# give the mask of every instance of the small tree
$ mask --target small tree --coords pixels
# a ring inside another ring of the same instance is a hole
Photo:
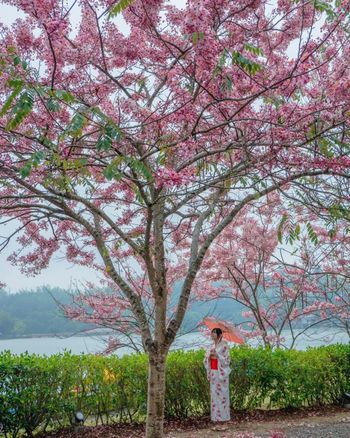
[[[319,312],[320,308],[330,307],[332,291],[323,283],[329,272],[324,271],[320,253],[326,249],[320,248],[316,251],[315,245],[303,231],[305,227],[299,222],[292,231],[299,240],[292,246],[278,241],[282,221],[277,221],[278,212],[285,211],[285,207],[276,194],[267,201],[241,213],[234,223],[228,226],[215,241],[208,253],[203,265],[204,273],[197,282],[197,290],[203,290],[205,285],[212,284],[211,289],[206,288],[206,295],[226,297],[230,298],[243,306],[241,329],[248,338],[256,338],[266,346],[286,346],[284,340],[286,331],[290,337],[289,348],[293,348],[298,337],[330,318]]]
[[[318,184],[310,184],[300,181],[294,185],[298,189],[293,192],[293,196],[288,196],[292,206],[298,205],[297,209],[293,208],[285,215],[282,228],[287,228],[287,238],[295,239],[295,234],[290,235],[289,231],[294,229],[289,226],[295,219],[296,211],[302,210],[307,213],[310,220],[317,224],[316,231],[310,236],[312,240],[317,239],[320,250],[318,252],[324,274],[322,285],[323,292],[319,295],[322,306],[318,310],[323,318],[330,318],[335,326],[350,335],[349,324],[350,299],[349,288],[350,230],[349,224],[350,220],[349,209],[350,190],[348,182],[341,179],[328,178],[323,180]],[[316,308],[312,307],[304,311],[314,312]],[[334,153],[330,150],[330,156]],[[329,303],[324,303],[325,299]]]
[[[2,8],[11,3],[25,14],[10,28],[3,28],[1,36],[0,117],[0,209],[4,224],[14,220],[17,230],[3,240],[2,248],[16,235],[19,248],[9,259],[30,276],[46,268],[53,254],[60,249],[65,251],[67,261],[93,268],[116,293],[113,297],[96,296],[91,301],[92,308],[114,319],[116,326],[124,323],[123,317],[132,315],[134,328],[140,335],[149,359],[147,438],[162,437],[163,430],[166,356],[184,318],[193,284],[209,247],[246,206],[295,181],[328,174],[348,176],[348,113],[349,105],[347,60],[350,48],[347,35],[348,2],[333,9],[328,3],[306,1],[281,3],[272,10],[266,1],[243,0],[238,2],[223,0],[191,2],[182,10],[164,0],[110,2],[106,0],[87,1],[2,0]],[[184,279],[174,315],[167,320],[169,297],[177,279]],[[124,8],[123,15],[129,27],[127,36],[121,32],[113,18]],[[71,19],[77,7],[81,13],[80,23]],[[298,41],[293,57],[288,54],[288,47]],[[313,29],[322,22],[322,31],[316,35]]]

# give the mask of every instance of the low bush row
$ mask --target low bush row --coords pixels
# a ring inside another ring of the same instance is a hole
[[[18,355],[2,352],[0,359],[0,435],[16,437],[23,432],[30,436],[40,431],[59,428],[71,424],[74,411],[82,411],[88,420],[96,424],[105,423],[143,421],[146,415],[147,387],[147,356],[138,354],[121,357],[114,356],[74,355],[67,353],[47,357],[26,354]],[[231,349],[231,408],[238,410],[250,410],[258,408],[280,408],[325,405],[339,402],[343,393],[350,389],[350,345],[333,345],[300,351],[271,350],[260,348],[239,347]],[[167,364],[166,416],[183,418],[206,414],[209,410],[209,388],[203,364],[204,351],[179,351],[170,353]]]

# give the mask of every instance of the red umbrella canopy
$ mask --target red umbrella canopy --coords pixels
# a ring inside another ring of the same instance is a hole
[[[238,329],[234,327],[230,322],[218,320],[214,318],[212,318],[208,317],[203,320],[203,322],[211,331],[215,328],[219,328],[222,330],[223,334],[223,338],[227,340],[228,341],[240,344],[244,344],[245,340],[243,336],[239,331]]]

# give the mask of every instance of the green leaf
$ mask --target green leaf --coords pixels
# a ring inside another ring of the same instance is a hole
[[[229,53],[227,49],[224,49],[221,54],[219,58],[218,62],[213,72],[213,75],[214,77],[222,71],[227,59]]]
[[[24,165],[19,171],[22,178],[26,178],[27,177],[31,174],[33,167],[38,167],[40,163],[44,160],[46,154],[42,151],[35,151],[37,152],[33,153],[31,157]]]
[[[45,146],[50,148],[53,149],[55,148],[55,144],[45,136],[43,135],[38,138],[39,142]]]
[[[226,74],[223,79],[220,86],[222,91],[227,91],[231,92],[233,89],[233,83],[232,79],[230,75]]]
[[[339,204],[333,204],[328,208],[328,212],[329,212],[331,217],[333,220],[344,219],[348,219],[349,217],[349,211],[343,205]]]
[[[319,138],[319,147],[321,154],[329,158],[333,158],[334,157],[334,153],[330,150],[329,145],[330,147],[330,142],[326,139],[325,138],[321,138],[320,140]]]
[[[16,78],[12,78],[14,79],[9,79],[7,83],[8,84],[10,88],[15,89],[19,88],[23,89],[24,83],[24,81],[20,79]]]
[[[119,157],[115,159],[109,164],[107,166],[104,170],[103,173],[107,180],[113,180],[111,179],[119,180],[122,178],[122,174],[119,167],[123,158],[124,157]]]
[[[75,102],[76,100],[72,94],[64,90],[55,90],[54,92],[54,96],[55,96],[59,99],[63,100],[65,103],[69,104]]]
[[[192,36],[192,40],[194,45],[197,45],[198,41],[198,32],[194,32]]]
[[[248,73],[253,75],[262,70],[262,66],[256,62],[252,61],[244,56],[239,52],[235,50],[232,54],[232,64],[235,64],[239,66],[245,71]]]
[[[32,90],[27,90],[22,93],[18,101],[13,110],[14,117],[7,123],[6,128],[8,130],[12,130],[17,128],[31,112],[33,107],[34,99],[32,92]]]
[[[38,167],[38,166],[45,157],[45,155],[43,151],[36,151],[32,156],[31,161],[34,167]]]
[[[104,133],[100,135],[96,144],[96,149],[99,151],[107,151],[111,149],[113,140],[114,141],[119,141],[121,138],[121,132],[118,126],[113,123],[114,122],[109,121],[105,127],[104,129]]]
[[[23,82],[21,85],[14,89],[14,90],[7,99],[2,108],[0,112],[0,117],[6,114],[9,109],[10,109],[11,105],[15,98],[19,95],[22,90],[23,86]]]
[[[24,178],[28,177],[31,173],[32,168],[32,164],[28,161],[20,170],[20,175],[23,179]]]
[[[267,97],[265,95],[263,99],[266,104],[270,104],[274,106],[277,109],[279,109],[282,104],[284,103],[284,98],[280,96],[271,96]]]
[[[60,107],[58,102],[51,98],[47,101],[47,108],[52,112],[56,112],[60,110]]]
[[[318,238],[317,235],[312,226],[309,222],[306,225],[307,230],[309,238],[310,238],[311,242],[315,244],[315,246],[318,242]]]
[[[164,165],[166,163],[167,153],[166,148],[160,150],[156,160],[159,165]]]
[[[108,18],[112,18],[118,15],[119,14],[128,7],[135,1],[133,0],[121,0],[114,6],[113,6],[108,15]]]
[[[185,84],[186,89],[188,90],[191,95],[193,95],[195,90],[196,82],[192,79],[190,80],[188,80]]]
[[[111,181],[114,177],[115,173],[114,172],[113,166],[110,165],[110,164],[104,169],[103,173],[107,180]]]
[[[310,126],[310,127],[307,133],[307,138],[310,139],[314,139],[316,135],[316,128],[315,123],[312,123]]]
[[[119,181],[122,177],[121,168],[120,170],[120,165],[125,162],[125,158],[122,156],[118,156],[111,161],[104,170],[103,173],[105,177],[109,180],[115,179]]]
[[[281,244],[282,243],[283,235],[283,231],[284,225],[288,219],[288,215],[286,214],[284,214],[281,219],[280,223],[279,223],[277,232],[278,240]]]
[[[328,232],[328,234],[331,239],[336,235],[337,229],[338,228],[335,227],[331,228]]]
[[[336,16],[331,4],[323,1],[318,0],[314,0],[313,3],[315,10],[316,10],[323,13],[324,11],[327,15],[327,18],[330,20],[335,18]]]
[[[96,145],[96,150],[99,151],[107,151],[111,149],[112,144],[111,139],[103,135],[99,137],[97,142]]]
[[[86,124],[87,120],[85,116],[81,112],[77,112],[73,117],[71,121],[68,125],[65,131],[65,134],[70,136],[74,138],[79,137],[81,136],[83,129]]]
[[[75,159],[73,163],[75,169],[80,169],[86,167],[88,164],[88,159],[86,158],[81,158],[79,159]]]
[[[255,46],[249,43],[246,43],[244,46],[245,49],[251,53],[252,53],[257,56],[263,56],[264,54],[262,49]]]
[[[121,132],[118,126],[113,123],[114,122],[109,122],[106,127],[106,135],[109,137],[113,140],[115,140],[119,141],[121,138]]]
[[[19,65],[21,61],[20,57],[18,56],[14,56],[13,61],[15,66]]]
[[[228,75],[225,76],[224,88],[228,91],[232,91],[233,87],[233,85],[232,78]]]
[[[142,197],[138,187],[136,186],[134,186],[134,191],[136,200],[141,204],[144,205],[144,201]]]
[[[130,166],[135,172],[140,174],[145,177],[147,181],[151,181],[153,179],[153,175],[152,174],[148,168],[143,162],[131,157],[127,159]]]
[[[138,82],[139,88],[137,92],[137,94],[140,94],[143,89],[144,89],[146,85],[146,81],[147,80],[143,79]]]

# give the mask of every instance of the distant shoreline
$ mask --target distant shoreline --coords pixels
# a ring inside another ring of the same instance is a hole
[[[68,338],[72,337],[103,336],[113,334],[112,330],[107,331],[99,329],[93,329],[86,332],[70,333],[71,332],[54,333],[50,333],[42,334],[44,333],[37,334],[33,334],[14,336],[6,336],[0,335],[0,340],[30,339],[39,338]]]

